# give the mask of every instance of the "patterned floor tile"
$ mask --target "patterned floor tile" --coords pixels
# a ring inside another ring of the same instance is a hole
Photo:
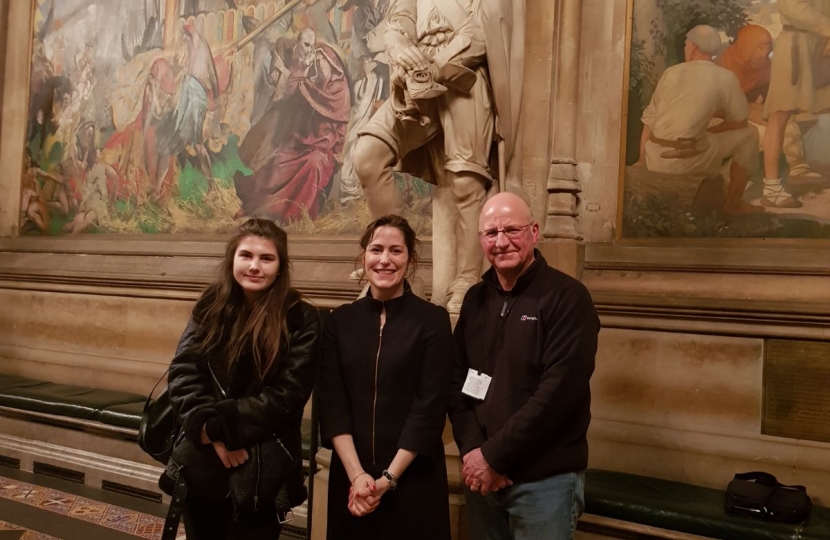
[[[23,530],[23,527],[4,521],[0,520],[0,530],[10,530],[8,531],[17,530]]]
[[[151,522],[138,525],[135,531],[135,534],[143,538],[152,539],[160,538],[164,525],[163,521],[159,519],[157,522]]]
[[[106,513],[101,521],[100,525],[110,528],[130,533],[132,533],[136,530],[141,514],[137,512],[114,506],[109,506]]]
[[[55,490],[49,490],[38,505],[38,507],[60,514],[66,514],[71,510],[77,499],[77,497],[73,495],[69,495]]]
[[[20,488],[14,493],[11,499],[19,502],[23,502],[28,505],[37,506],[42,501],[48,490],[46,489],[28,484],[21,484]]]
[[[59,539],[39,532],[28,530],[21,536],[20,540],[61,540]]]
[[[9,498],[16,492],[19,487],[19,483],[6,479],[0,479],[0,497]]]
[[[109,506],[107,504],[80,497],[79,497],[73,506],[69,511],[67,515],[93,523],[100,523],[106,512]]]

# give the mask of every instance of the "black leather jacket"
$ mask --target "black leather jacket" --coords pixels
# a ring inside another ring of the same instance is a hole
[[[320,319],[318,311],[308,303],[300,301],[289,310],[287,317],[289,333],[288,344],[280,349],[279,367],[261,385],[254,372],[253,359],[249,356],[241,356],[227,374],[221,358],[209,358],[207,362],[199,352],[196,338],[198,323],[191,318],[182,336],[170,369],[168,386],[171,403],[188,440],[197,449],[205,447],[201,442],[202,426],[207,425],[208,436],[214,441],[222,441],[229,450],[248,448],[273,434],[281,439],[297,464],[301,464],[301,424],[304,407],[311,394],[319,362],[319,349]],[[226,393],[225,399],[218,398],[213,380],[214,375]]]

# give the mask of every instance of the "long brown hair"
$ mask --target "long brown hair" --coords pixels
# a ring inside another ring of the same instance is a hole
[[[206,357],[219,353],[228,371],[234,362],[245,352],[251,352],[256,372],[261,382],[277,367],[280,349],[287,342],[288,330],[286,321],[288,310],[300,300],[300,294],[290,287],[290,264],[287,245],[287,234],[272,221],[252,218],[241,225],[236,234],[227,242],[224,259],[220,266],[218,280],[205,291],[194,309],[194,315],[199,323],[200,352]],[[235,255],[241,241],[248,236],[254,236],[271,241],[276,249],[279,265],[279,270],[273,284],[251,303],[246,302],[244,291],[234,277],[233,268]]]

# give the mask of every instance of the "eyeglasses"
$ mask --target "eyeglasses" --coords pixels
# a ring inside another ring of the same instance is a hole
[[[490,229],[479,232],[480,237],[491,243],[495,243],[499,233],[503,233],[507,238],[514,239],[519,237],[523,231],[532,225],[532,223],[521,226],[510,226],[499,229]]]

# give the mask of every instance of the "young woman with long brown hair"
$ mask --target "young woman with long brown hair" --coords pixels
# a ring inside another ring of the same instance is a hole
[[[183,436],[175,447],[172,459],[180,467],[188,488],[183,519],[189,540],[278,539],[285,506],[279,504],[280,495],[289,494],[292,506],[301,503],[304,496],[301,466],[301,424],[303,409],[312,391],[318,362],[319,315],[291,285],[286,233],[271,221],[250,218],[228,242],[218,280],[207,288],[198,301],[171,364],[168,386],[171,402],[181,424]]]

